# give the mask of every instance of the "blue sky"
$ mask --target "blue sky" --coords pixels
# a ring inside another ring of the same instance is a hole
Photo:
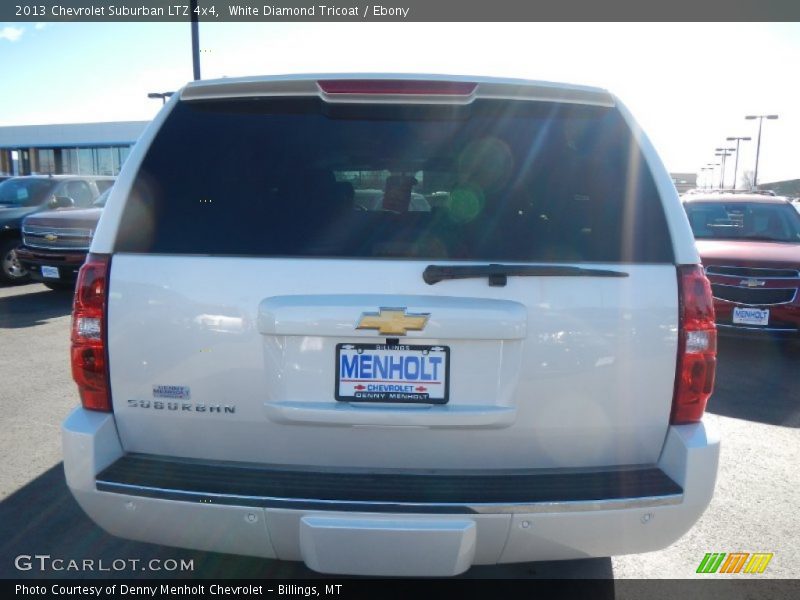
[[[756,135],[755,124],[742,118],[748,113],[778,113],[781,119],[764,124],[759,181],[763,182],[800,177],[800,23],[769,24],[629,23],[506,24],[346,23],[278,24],[200,23],[202,74],[204,78],[296,72],[437,72],[508,76],[596,85],[610,89],[626,103],[648,133],[671,171],[694,171],[714,159],[714,148],[725,145],[725,136]],[[3,67],[3,92],[0,96],[0,125],[152,119],[161,103],[147,98],[147,92],[175,90],[192,78],[189,24],[94,23],[0,24],[0,63]],[[756,141],[742,147],[739,170],[752,169]]]

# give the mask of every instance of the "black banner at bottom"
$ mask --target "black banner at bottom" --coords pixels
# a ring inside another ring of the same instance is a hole
[[[160,580],[156,581],[128,580],[4,580],[0,586],[2,597],[72,600],[87,598],[121,598],[166,600],[197,597],[242,600],[261,598],[293,600],[323,598],[327,600],[390,599],[410,599],[420,595],[431,597],[440,594],[499,598],[503,594],[532,594],[527,598],[542,597],[601,600],[622,599],[710,599],[715,598],[736,599],[787,599],[800,597],[800,580],[752,579],[660,580],[634,580],[472,579],[468,577],[455,579],[339,579],[323,576],[318,580]]]

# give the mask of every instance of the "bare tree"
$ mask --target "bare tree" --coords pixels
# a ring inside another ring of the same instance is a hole
[[[754,189],[754,170],[745,170],[742,174],[740,180],[742,184],[742,189],[749,190]]]

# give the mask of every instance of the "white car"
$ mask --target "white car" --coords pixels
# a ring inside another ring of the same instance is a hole
[[[604,556],[664,549],[691,528],[711,501],[720,445],[702,418],[714,381],[716,341],[712,300],[690,229],[672,182],[652,146],[619,100],[602,89],[518,80],[429,76],[302,75],[192,82],[174,95],[137,143],[111,194],[80,275],[73,313],[72,364],[82,403],[62,425],[67,485],[89,517],[113,535],[166,545],[303,562],[316,571],[337,574],[439,576],[459,574],[473,565]],[[386,190],[381,208],[356,203],[360,190]],[[438,199],[436,210],[413,210],[413,196]]]

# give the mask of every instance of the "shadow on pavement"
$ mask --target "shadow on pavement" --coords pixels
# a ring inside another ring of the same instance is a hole
[[[800,373],[797,368],[800,357],[800,345],[794,345],[767,340],[720,337],[719,342],[715,390],[706,409],[713,414],[794,428],[800,427]]]
[[[110,536],[94,524],[81,510],[66,487],[62,465],[60,462],[0,503],[0,578],[139,578],[146,579],[169,578],[226,578],[303,579],[322,578],[330,580],[331,576],[313,572],[300,563],[186,550],[130,541]],[[613,570],[610,557],[584,560],[523,563],[510,565],[474,567],[460,577],[488,579],[605,579],[606,583],[598,582],[596,599],[614,598]],[[114,560],[125,559],[125,569],[116,571],[41,570],[37,559],[22,560],[21,565],[31,564],[30,570],[19,570],[15,567],[16,557],[21,556],[49,555],[50,559],[62,558],[66,566],[69,560],[81,562],[85,559],[101,560],[110,569]],[[191,571],[141,571],[152,559],[169,559],[194,561]],[[130,569],[128,559],[138,559],[138,570]]]
[[[45,289],[40,291],[0,297],[0,329],[14,329],[31,327],[42,324],[50,319],[67,315],[71,313],[72,303],[72,292],[66,291],[53,291]]]

